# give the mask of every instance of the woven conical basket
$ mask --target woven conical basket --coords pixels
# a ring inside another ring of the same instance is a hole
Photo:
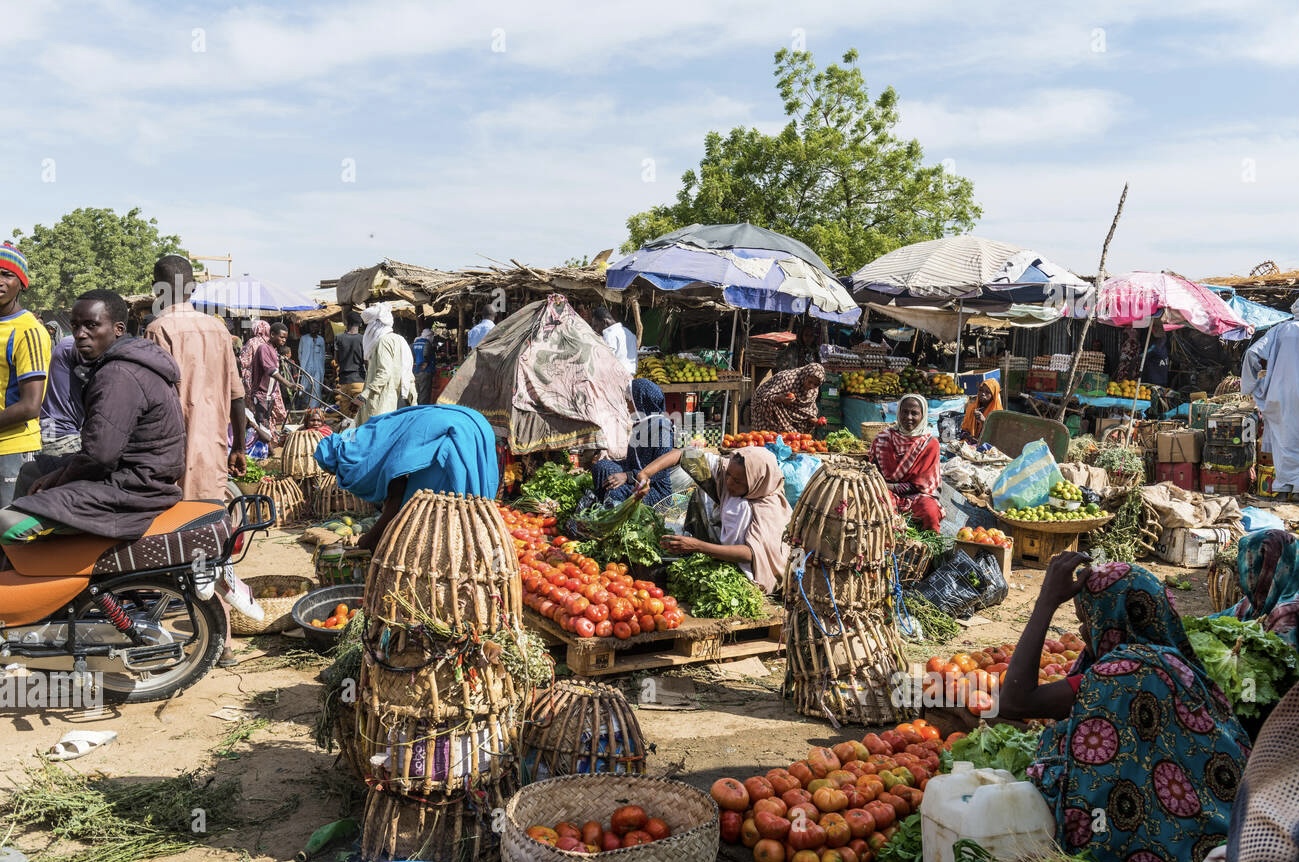
[[[306,515],[306,503],[299,480],[289,477],[268,477],[263,478],[255,487],[253,493],[270,497],[275,507],[275,516],[274,526],[279,527],[302,520]],[[259,512],[258,517],[264,517],[266,512]]]
[[[833,456],[826,459],[809,481],[793,510],[787,535],[791,547],[810,553],[815,561],[856,570],[884,570],[901,525],[886,484],[875,465],[854,459]]]
[[[609,772],[620,774],[643,774],[648,749],[635,714],[621,691],[607,684],[581,679],[557,681],[554,685],[538,693],[525,726],[521,756],[524,783],[562,775]]]
[[[348,512],[360,513],[372,511],[375,507],[338,486],[336,477],[327,473],[323,473],[311,479],[311,489],[310,498],[312,510],[315,516],[322,519],[334,514]]]
[[[516,787],[515,779],[508,777],[498,784],[487,786],[477,791],[456,791],[447,795],[415,799],[390,792],[381,785],[372,785],[367,795],[363,819],[361,857],[366,862],[395,859],[421,860],[425,862],[491,862],[499,858],[503,809]]]
[[[319,442],[324,436],[319,430],[301,429],[290,433],[286,436],[282,451],[282,469],[285,475],[297,478],[306,478],[319,475],[325,472],[314,459],[314,452]]]

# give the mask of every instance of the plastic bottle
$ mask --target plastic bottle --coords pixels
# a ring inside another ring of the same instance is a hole
[[[305,862],[317,854],[334,841],[353,838],[360,833],[359,823],[351,818],[333,822],[319,828],[311,835],[305,847],[295,857],[295,862]]]

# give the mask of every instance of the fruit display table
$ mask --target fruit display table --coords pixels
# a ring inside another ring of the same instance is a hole
[[[1077,550],[1079,537],[1107,524],[1112,519],[1112,515],[1082,520],[1060,521],[1028,521],[1007,517],[998,511],[995,517],[1010,528],[1015,560],[1028,567],[1045,569],[1052,558],[1058,553]]]
[[[745,377],[734,377],[708,381],[659,384],[662,391],[666,394],[678,393],[729,392],[737,393],[729,401],[729,433],[733,434],[738,433],[739,415],[740,404],[752,387],[752,379]]]

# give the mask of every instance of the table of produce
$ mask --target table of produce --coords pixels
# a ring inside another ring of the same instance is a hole
[[[761,447],[780,439],[795,453],[823,454],[829,451],[827,441],[816,440],[812,434],[763,430],[757,430],[743,433],[723,435],[720,449],[729,451],[749,446]]]

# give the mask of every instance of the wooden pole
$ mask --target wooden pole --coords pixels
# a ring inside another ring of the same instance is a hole
[[[465,341],[464,320],[464,297],[457,304],[457,359],[458,363],[463,362],[464,356]]]
[[[1064,390],[1057,420],[1063,422],[1069,401],[1073,395],[1077,384],[1078,359],[1086,345],[1090,327],[1095,316],[1102,286],[1105,280],[1105,263],[1110,243],[1113,237],[1126,200],[1129,184],[1125,183],[1114,217],[1103,245],[1094,286],[1095,291],[1090,312],[1084,324],[1078,345],[1075,350],[1068,385]]]
[[[635,333],[637,341],[637,345],[643,347],[643,325],[639,300],[639,292],[637,291],[631,298],[631,307],[632,315],[635,327]]]

